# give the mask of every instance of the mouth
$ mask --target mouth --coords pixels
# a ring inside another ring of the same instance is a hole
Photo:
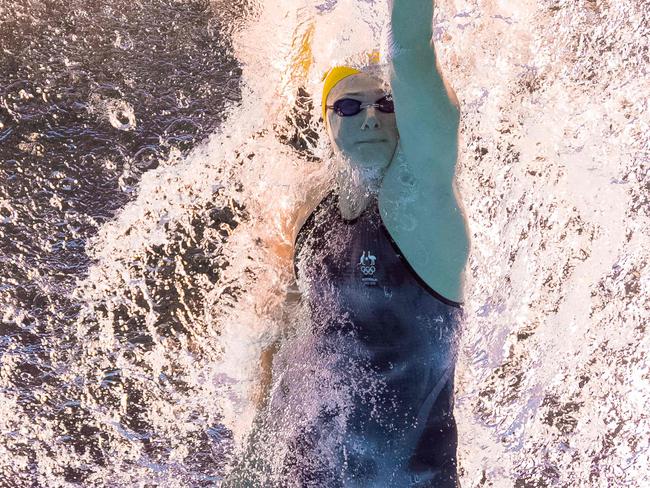
[[[383,142],[387,142],[387,140],[385,139],[373,139],[369,140],[359,141],[356,143],[360,145],[365,144],[371,144]]]

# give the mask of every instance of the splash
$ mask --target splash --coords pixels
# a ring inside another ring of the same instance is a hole
[[[471,221],[474,246],[468,274],[465,356],[459,360],[457,413],[459,420],[460,459],[470,487],[488,482],[498,486],[526,485],[641,486],[647,483],[648,390],[645,355],[648,347],[644,324],[648,322],[647,253],[641,243],[647,239],[648,137],[647,103],[639,96],[647,78],[642,52],[647,45],[648,7],[634,2],[604,3],[574,2],[467,2],[461,8],[444,2],[438,13],[438,50],[464,108],[459,182]]]
[[[296,211],[314,188],[326,190],[334,169],[319,118],[319,82],[327,67],[366,56],[383,45],[386,11],[384,3],[347,0],[318,2],[280,0],[237,4],[237,19],[224,28],[232,40],[231,52],[241,67],[241,98],[234,97],[230,80],[218,89],[233,99],[221,115],[223,122],[207,139],[189,146],[184,134],[196,132],[188,120],[167,121],[157,130],[155,140],[129,151],[126,164],[115,168],[115,157],[99,158],[123,190],[117,215],[93,222],[74,214],[78,240],[63,239],[88,250],[88,263],[68,298],[73,308],[53,304],[57,327],[44,328],[20,305],[4,307],[2,321],[15,331],[4,336],[1,372],[3,395],[1,466],[4,478],[47,485],[80,482],[99,485],[156,483],[167,486],[218,484],[238,457],[253,423],[260,354],[288,324],[285,296],[291,281],[287,216]],[[648,452],[648,304],[648,159],[650,147],[646,98],[649,10],[643,2],[437,1],[435,40],[441,67],[459,97],[463,113],[458,178],[473,240],[466,287],[466,316],[456,380],[462,486],[645,486],[650,480]],[[95,114],[118,132],[122,146],[141,128],[146,112],[136,106],[99,104]],[[111,27],[106,43],[124,54],[144,49],[135,33]],[[69,187],[46,199],[63,213],[81,178],[65,175],[50,180]],[[22,364],[23,345],[15,337],[44,337],[32,370]],[[44,272],[31,268],[30,276],[45,294],[55,294],[61,285]],[[19,208],[7,198],[0,201],[0,221],[4,227],[17,221]],[[23,152],[41,161],[45,137],[23,139]],[[15,107],[8,102],[0,123],[0,140],[11,135]],[[186,88],[165,94],[178,108],[196,103]],[[100,100],[126,100],[111,86],[93,86]],[[66,76],[83,77],[82,68],[65,58]],[[184,6],[209,18],[211,10],[197,1]],[[142,78],[127,79],[135,92]],[[307,365],[297,350],[288,356]],[[174,59],[179,63],[185,52],[179,47]],[[194,89],[208,91],[204,78]],[[214,3],[212,11],[229,5]]]

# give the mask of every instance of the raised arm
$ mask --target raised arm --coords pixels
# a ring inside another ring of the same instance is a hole
[[[459,121],[459,111],[455,97],[445,84],[436,62],[435,50],[431,41],[432,34],[433,0],[389,0],[391,19],[391,44],[392,58],[391,85],[397,110],[396,114],[400,138],[401,148],[410,164],[417,168],[420,175],[425,178],[430,176],[443,185],[450,185],[453,178],[457,154],[456,140]]]
[[[458,104],[452,91],[448,89],[438,68],[432,42],[433,0],[389,0],[391,20],[391,85],[400,140],[397,152],[383,179],[380,195],[380,207],[386,227],[415,271],[432,289],[446,299],[456,302],[462,301],[463,273],[469,250],[469,242],[465,219],[454,189],[454,179],[457,156],[458,129],[460,118]]]

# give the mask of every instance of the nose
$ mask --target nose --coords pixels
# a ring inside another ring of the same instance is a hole
[[[365,111],[365,115],[361,129],[363,130],[374,129],[378,129],[381,127],[378,117],[377,119],[376,108],[374,107],[367,107]]]

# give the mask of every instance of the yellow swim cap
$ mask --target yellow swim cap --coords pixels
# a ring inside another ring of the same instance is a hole
[[[336,66],[328,71],[324,78],[324,84],[322,94],[322,109],[323,119],[327,124],[326,110],[327,98],[334,86],[344,79],[352,75],[361,73],[361,71],[347,66]]]

